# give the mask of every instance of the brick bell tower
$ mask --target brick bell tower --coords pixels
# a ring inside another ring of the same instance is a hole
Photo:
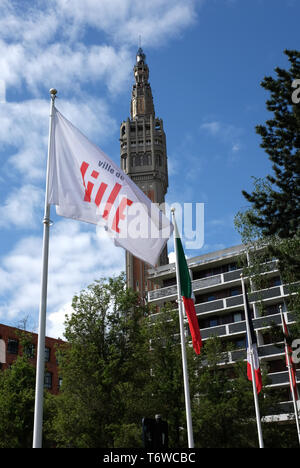
[[[120,128],[120,143],[121,167],[148,197],[155,203],[164,203],[168,185],[168,173],[166,143],[166,137],[163,128],[163,121],[155,116],[152,92],[149,80],[149,70],[144,52],[140,46],[137,53],[135,65],[133,69],[135,82],[132,89],[130,118],[122,122]],[[147,278],[147,270],[149,266],[126,251],[126,270],[127,286],[139,292],[141,298],[145,298],[148,290],[153,289]],[[160,257],[159,265],[168,264],[167,248],[166,246]]]

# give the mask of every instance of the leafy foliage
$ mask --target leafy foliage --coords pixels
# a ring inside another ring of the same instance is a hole
[[[58,416],[54,424],[59,445],[73,447],[115,447],[121,435],[116,430],[112,430],[113,424],[120,426],[136,424],[143,405],[143,401],[137,389],[141,387],[148,373],[143,359],[143,343],[139,324],[145,312],[144,307],[139,306],[137,294],[125,288],[124,276],[119,277],[95,282],[79,295],[74,297],[73,304],[74,313],[66,321],[66,337],[69,344],[60,352],[59,359],[63,383],[58,406]]]
[[[256,190],[251,194],[243,191],[244,196],[252,205],[254,210],[249,212],[249,218],[252,225],[260,228],[263,235],[277,235],[281,238],[288,238],[299,233],[300,205],[300,106],[292,101],[292,95],[293,91],[292,82],[300,76],[300,52],[295,50],[284,50],[290,63],[290,70],[285,70],[278,67],[274,70],[277,74],[277,79],[269,76],[262,81],[261,86],[271,93],[271,97],[266,102],[267,109],[274,114],[274,118],[267,120],[266,125],[257,125],[256,130],[262,138],[261,146],[267,153],[272,164],[273,174],[266,177],[266,181],[269,185],[267,190]]]

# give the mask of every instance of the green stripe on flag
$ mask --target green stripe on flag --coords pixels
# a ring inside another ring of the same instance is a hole
[[[177,251],[178,255],[179,270],[181,287],[181,295],[187,298],[191,298],[192,296],[192,288],[190,276],[188,267],[183,248],[182,243],[180,238],[176,238]]]

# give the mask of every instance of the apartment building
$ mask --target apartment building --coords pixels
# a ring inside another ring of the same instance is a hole
[[[246,360],[246,327],[241,284],[242,261],[247,264],[248,257],[244,244],[188,259],[188,265],[191,272],[196,311],[203,341],[213,336],[219,336],[225,344],[229,342],[233,344],[233,350],[227,354],[226,365],[233,366],[237,361]],[[267,287],[258,291],[251,291],[251,284],[248,288],[250,305],[252,310],[254,328],[257,336],[259,356],[262,365],[266,367],[270,381],[270,385],[275,392],[279,392],[281,401],[279,413],[283,416],[293,411],[288,372],[285,361],[284,343],[273,343],[269,331],[271,326],[281,324],[280,308],[281,304],[287,325],[293,323],[293,313],[287,308],[288,286],[281,283],[280,275],[276,259],[267,262],[266,283]],[[148,302],[156,306],[159,314],[159,307],[168,302],[173,303],[176,307],[177,292],[175,263],[149,270],[149,279],[154,283],[154,289],[148,292]],[[300,382],[300,366],[297,365],[297,381]],[[186,325],[186,335],[188,339],[189,327]]]

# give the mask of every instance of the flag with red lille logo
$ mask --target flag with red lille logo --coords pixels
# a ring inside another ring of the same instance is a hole
[[[54,112],[50,144],[48,203],[56,205],[56,211],[58,215],[98,225],[103,225],[114,240],[115,244],[124,248],[137,257],[153,266],[157,264],[159,256],[173,231],[173,225],[165,215],[115,163],[98,147],[92,143],[54,107]]]

